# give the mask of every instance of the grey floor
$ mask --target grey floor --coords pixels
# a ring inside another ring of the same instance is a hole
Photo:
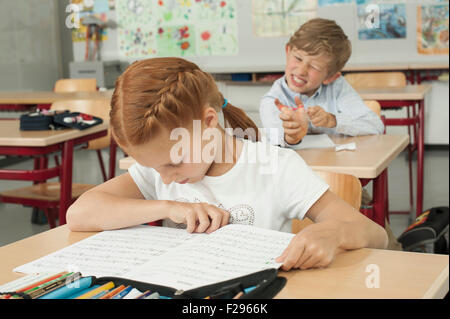
[[[424,208],[436,206],[449,206],[449,150],[426,150],[425,155]],[[31,223],[31,208],[18,205],[0,203],[0,247],[49,229],[48,225],[36,225]],[[390,210],[408,210],[408,165],[406,153],[403,153],[391,163],[389,170],[389,194]],[[76,150],[74,157],[74,172],[73,181],[77,182],[97,184],[103,182],[99,169],[97,157],[94,151],[82,150]],[[391,227],[395,236],[399,236],[411,222],[410,217],[403,215],[390,215]],[[30,185],[27,182],[0,181],[0,191]],[[25,161],[8,167],[16,169],[27,169],[33,166],[31,161]],[[103,158],[108,159],[106,152]],[[121,159],[122,153],[117,156]],[[123,172],[116,168],[118,173]]]

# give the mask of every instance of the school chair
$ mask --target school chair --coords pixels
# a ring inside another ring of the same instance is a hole
[[[61,79],[56,81],[54,87],[53,92],[93,92],[97,91],[97,82],[95,78],[84,78],[80,79]],[[36,109],[47,110],[51,108],[51,104],[38,104]]]
[[[359,179],[353,175],[322,171],[314,171],[320,177],[330,186],[329,190],[334,193],[345,201],[353,207],[358,210],[360,209],[361,201],[362,187]],[[292,223],[292,233],[297,233],[309,225],[313,223],[313,221],[306,217],[302,220],[294,219]]]
[[[95,78],[85,78],[81,79],[63,79],[57,80],[54,87],[54,91],[57,92],[93,92],[97,91],[97,82]]]
[[[385,125],[385,115],[384,117],[381,113],[381,106],[379,102],[375,100],[364,100],[365,105],[374,112],[374,113],[380,117],[384,125]],[[386,132],[386,129],[385,128],[383,134],[387,133]]]
[[[56,110],[61,111],[68,110],[72,112],[77,112],[89,114],[103,119],[104,123],[109,123],[110,101],[108,100],[68,100],[64,101],[60,101],[54,102],[51,106],[51,110]],[[110,147],[110,155],[115,158],[116,148],[116,144],[111,141],[111,134],[109,129],[107,136],[93,140],[88,142],[86,149],[95,150],[98,158],[103,179],[105,181],[115,176],[115,167],[110,167],[115,165],[115,161],[110,160],[109,175],[107,175],[101,150]]]
[[[390,109],[394,110],[406,107],[407,113],[407,118],[386,118],[382,116],[382,120],[385,126],[407,126],[409,136],[411,140],[408,148],[409,180],[410,206],[412,209],[414,200],[413,197],[413,182],[412,171],[413,153],[418,147],[418,111],[415,104],[408,101],[381,101],[379,102],[382,109]],[[345,78],[353,88],[357,89],[372,88],[399,88],[407,86],[407,78],[403,72],[363,72],[361,73],[349,73],[345,75]],[[406,212],[390,212],[392,213],[402,214]],[[413,134],[411,134],[411,125],[413,130]]]
[[[348,83],[355,89],[372,88],[400,87],[405,87],[407,84],[406,75],[402,72],[361,72],[359,73],[348,73],[344,76]]]

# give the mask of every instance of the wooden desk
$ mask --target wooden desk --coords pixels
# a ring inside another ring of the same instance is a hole
[[[431,85],[425,84],[427,85],[408,85],[402,88],[387,87],[385,88],[361,88],[357,90],[362,99],[367,100],[390,101],[394,101],[398,100],[402,101],[407,100],[414,101],[423,100],[425,96],[431,89]]]
[[[449,277],[449,263],[448,256],[368,249],[360,249],[340,254],[329,267],[322,269],[298,270],[279,273],[288,279],[286,286],[275,298],[443,298],[448,291]],[[24,275],[11,271],[15,268],[75,243],[96,233],[93,232],[71,232],[67,226],[61,226],[56,228],[0,248],[0,285],[19,278]],[[374,273],[367,272],[367,266],[374,265],[378,266],[380,275],[379,288],[367,288],[366,283],[367,277]],[[404,271],[407,266],[409,271]]]
[[[16,92],[10,91],[12,92],[0,92],[0,105],[3,104],[50,104],[57,101],[66,100],[88,100],[107,99],[111,99],[112,95],[112,91],[81,92],[63,92],[41,91],[34,91]]]
[[[73,129],[49,131],[20,131],[20,122],[17,120],[0,120],[0,155],[15,155],[28,156],[36,158],[41,158],[55,152],[62,151],[62,161],[61,165],[55,168],[47,169],[46,165],[35,167],[33,171],[22,171],[2,169],[0,171],[0,179],[19,180],[31,180],[27,176],[28,172],[35,174],[39,170],[41,173],[52,174],[60,177],[61,186],[61,190],[59,210],[59,218],[60,224],[65,224],[65,214],[71,200],[72,184],[73,154],[73,146],[87,142],[90,140],[105,136],[107,136],[108,124],[104,123],[84,130],[77,130]]]
[[[408,144],[409,139],[408,135],[371,135],[367,136],[349,137],[351,136],[330,136],[335,144],[345,144],[354,142],[356,145],[356,151],[344,151],[336,152],[334,148],[320,149],[312,149],[298,150],[297,152],[312,169],[353,175],[359,178],[373,179],[377,178],[404,149]]]
[[[409,135],[374,135],[370,136],[349,137],[337,136],[331,137],[335,144],[345,144],[355,142],[357,150],[353,151],[347,151],[335,152],[333,148],[323,149],[317,149],[301,150],[297,151],[309,166],[316,170],[328,171],[353,175],[359,178],[363,186],[371,180],[373,181],[372,196],[372,209],[361,208],[361,212],[368,217],[384,227],[386,218],[389,219],[388,186],[387,178],[388,176],[387,169],[389,165],[407,146],[409,142]]]
[[[412,105],[412,116],[410,116],[410,110],[408,106],[407,111],[407,118],[388,118],[384,121],[387,126],[391,125],[396,126],[407,126],[411,141],[409,146],[410,184],[410,212],[398,212],[401,213],[409,213],[413,211],[412,165],[412,153],[417,149],[417,187],[416,210],[416,216],[422,214],[423,204],[424,158],[424,140],[425,104],[424,102],[426,94],[431,90],[431,85],[408,85],[406,87],[398,88],[357,89],[358,92],[364,100],[377,100],[383,109],[394,109]],[[419,107],[416,114],[416,104]],[[412,135],[410,129],[412,125],[413,131]]]
[[[408,135],[373,135],[355,137],[343,136],[332,136],[331,139],[337,144],[345,144],[355,142],[357,149],[354,151],[345,151],[335,152],[334,148],[301,150],[297,151],[311,168],[318,170],[328,171],[353,175],[364,180],[373,180],[373,214],[367,216],[384,227],[386,215],[388,217],[387,168],[392,161],[402,152],[409,143],[409,139]],[[127,157],[119,161],[119,165],[120,169],[127,169],[136,162],[133,158]]]

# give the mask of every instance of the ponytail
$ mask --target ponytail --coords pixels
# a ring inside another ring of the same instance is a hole
[[[249,137],[253,141],[259,141],[260,139],[258,128],[256,125],[248,116],[243,110],[232,105],[225,100],[224,106],[222,109],[226,126],[230,126],[234,130],[238,129],[242,129],[246,135],[244,138]]]

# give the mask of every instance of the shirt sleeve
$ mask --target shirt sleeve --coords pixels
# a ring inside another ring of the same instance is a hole
[[[265,95],[262,99],[260,103],[260,118],[263,126],[265,130],[267,140],[270,144],[274,145],[278,145],[285,146],[284,137],[284,130],[282,126],[282,122],[279,116],[280,112],[275,105],[275,97]]]
[[[156,172],[152,169],[141,165],[135,162],[128,170],[129,173],[132,178],[141,192],[145,199],[152,200],[156,200],[157,198],[155,183],[155,176]]]
[[[292,150],[286,150],[286,156],[281,157],[281,163],[282,170],[278,177],[278,182],[280,193],[278,193],[284,214],[288,219],[303,219],[308,211],[314,204],[328,189],[329,185],[318,176],[314,172],[296,152]]]
[[[367,107],[359,95],[343,77],[336,80],[337,100],[336,102],[337,106],[337,114],[334,114],[336,118],[336,132],[339,133],[352,136],[382,134],[384,130],[384,126],[379,116]]]

